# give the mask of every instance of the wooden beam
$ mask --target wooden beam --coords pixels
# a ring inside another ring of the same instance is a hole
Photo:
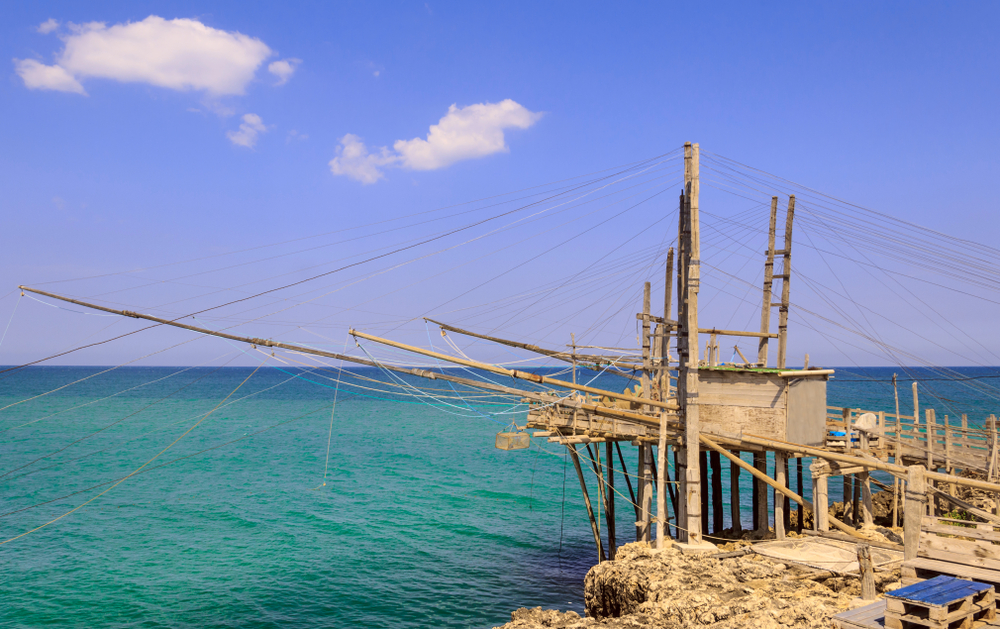
[[[648,406],[671,410],[678,410],[677,405],[641,397],[636,397],[603,389],[578,384],[544,376],[530,372],[508,369],[487,363],[460,358],[375,336],[352,329],[348,331],[352,336],[429,357],[466,366],[517,379],[574,390],[631,402],[638,402]],[[658,425],[657,418],[647,417],[654,425]]]

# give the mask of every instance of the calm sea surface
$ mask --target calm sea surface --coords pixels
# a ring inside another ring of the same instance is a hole
[[[9,627],[488,627],[505,622],[516,607],[540,605],[582,611],[582,581],[596,554],[574,469],[555,445],[539,439],[531,450],[504,452],[493,448],[494,435],[516,415],[490,415],[510,409],[464,393],[462,400],[442,381],[418,383],[439,388],[442,402],[382,393],[383,385],[356,378],[349,387],[301,370],[263,368],[173,447],[167,447],[224,400],[253,370],[241,368],[123,368],[33,367],[0,378],[0,442],[0,541],[18,536],[78,508],[48,526],[0,546],[0,626]],[[901,411],[910,412],[912,377],[921,379],[921,407],[936,407],[939,418],[967,413],[973,425],[999,410],[997,368],[959,368],[963,381],[937,380],[948,375],[925,369],[841,369],[829,387],[829,404],[892,411],[892,371],[900,372]],[[618,539],[635,539],[625,501],[619,501]],[[605,376],[596,385],[621,389],[625,382]],[[635,448],[624,447],[629,472],[634,472]],[[112,488],[112,484],[163,452],[137,474]],[[358,369],[354,374],[384,380],[377,371]],[[29,401],[23,401],[89,376],[93,377]]]

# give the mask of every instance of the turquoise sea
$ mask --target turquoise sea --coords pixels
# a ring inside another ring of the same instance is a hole
[[[510,408],[446,388],[440,381],[418,384],[440,388],[438,401],[381,393],[382,385],[356,378],[338,390],[328,375],[268,367],[260,369],[221,406],[137,474],[111,487],[162,451],[207,414],[253,372],[252,368],[32,367],[0,375],[0,542],[65,516],[45,527],[0,546],[0,626],[14,627],[490,627],[507,621],[514,608],[537,605],[582,611],[582,579],[597,557],[573,467],[555,445],[538,439],[531,450],[508,452],[493,448],[494,436],[514,415],[490,416]],[[901,411],[910,411],[910,378],[922,379],[921,405],[955,417],[965,411],[973,424],[999,409],[1000,368],[955,368],[965,381],[928,369],[841,369],[829,387],[829,403],[892,411],[891,374],[900,373]],[[620,499],[618,539],[635,539],[626,503]],[[621,388],[625,382],[605,375],[597,385]],[[356,369],[355,376],[384,379],[376,370]],[[623,448],[630,471],[634,473],[635,448]]]

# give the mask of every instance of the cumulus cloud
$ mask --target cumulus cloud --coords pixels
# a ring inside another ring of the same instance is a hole
[[[277,77],[279,81],[274,85],[283,85],[291,78],[301,60],[294,58],[291,58],[272,62],[268,66],[268,71]]]
[[[351,134],[346,134],[341,140],[341,145],[338,149],[338,155],[328,163],[333,174],[347,176],[366,185],[374,183],[385,176],[380,168],[398,161],[398,156],[392,154],[387,147],[382,147],[377,153],[371,153],[358,136]]]
[[[510,128],[525,129],[533,125],[543,114],[530,111],[509,98],[498,103],[482,103],[460,108],[453,104],[449,108],[448,113],[429,129],[426,139],[396,140],[391,151],[385,147],[372,151],[355,135],[349,133],[343,137],[337,155],[329,164],[334,175],[345,175],[366,184],[374,183],[384,177],[382,167],[395,166],[412,170],[432,170],[442,168],[462,160],[479,158],[500,152],[509,152],[503,131]]]
[[[256,144],[258,135],[267,131],[267,127],[263,123],[261,117],[255,114],[249,113],[242,116],[242,122],[239,127],[239,130],[227,132],[227,136],[232,143],[236,145],[248,148],[253,148]]]
[[[69,72],[62,67],[57,65],[51,66],[45,65],[35,60],[28,59],[22,60],[14,59],[15,69],[27,88],[71,92],[86,95],[84,88]]]
[[[49,19],[41,24],[36,28],[37,32],[43,34],[47,34],[55,30],[59,27],[59,22],[53,18],[49,18]]]
[[[63,36],[64,48],[57,56],[55,65],[49,66],[27,60],[15,60],[16,67],[26,86],[33,89],[53,89],[84,93],[79,81],[89,78],[103,78],[126,82],[138,82],[181,91],[203,91],[212,96],[243,94],[261,64],[274,53],[259,39],[238,33],[211,28],[194,19],[167,19],[149,15],[145,20],[109,26],[98,22],[70,26],[70,34]]]

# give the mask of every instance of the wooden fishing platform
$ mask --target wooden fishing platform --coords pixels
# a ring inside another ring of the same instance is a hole
[[[742,528],[740,474],[752,475],[752,529],[763,533],[772,528],[780,541],[790,529],[803,530],[805,511],[812,511],[814,533],[863,540],[860,529],[873,527],[872,472],[891,474],[893,496],[905,496],[903,514],[893,508],[893,525],[902,521],[904,532],[904,577],[911,580],[937,573],[970,574],[987,583],[1000,584],[1000,516],[961,501],[955,489],[962,486],[1000,496],[998,438],[995,416],[988,417],[981,428],[970,426],[968,417],[938,419],[933,408],[920,413],[917,383],[913,383],[913,415],[901,415],[895,386],[894,413],[828,406],[826,386],[834,371],[809,366],[808,354],[801,368],[788,367],[787,351],[795,198],[789,195],[784,214],[783,246],[777,244],[779,197],[771,198],[767,249],[764,256],[759,329],[747,331],[700,327],[698,311],[701,265],[698,144],[684,147],[685,183],[679,198],[678,247],[667,252],[662,311],[653,313],[650,282],[644,284],[642,308],[634,315],[641,326],[638,351],[632,356],[586,352],[573,341],[568,352],[497,337],[427,319],[445,333],[461,334],[538,354],[574,366],[571,381],[441,353],[352,330],[353,338],[509,378],[508,384],[395,364],[266,339],[243,337],[131,311],[114,309],[27,287],[21,289],[85,307],[263,347],[375,367],[386,371],[456,384],[519,399],[528,405],[526,421],[517,429],[566,447],[577,473],[600,560],[615,557],[616,531],[616,469],[623,475],[639,541],[679,544],[687,550],[711,549],[705,537],[739,534]],[[625,375],[639,383],[620,392],[576,383],[579,369]],[[719,337],[755,338],[758,354],[730,363],[720,362]],[[829,477],[842,477],[847,514],[842,521],[830,515]],[[946,504],[973,514],[979,522],[972,527],[940,520]],[[497,437],[498,448],[519,449],[528,443],[522,435]],[[810,459],[812,500],[804,500],[804,459]],[[637,460],[630,473],[622,446],[636,446]],[[724,530],[724,494],[729,491],[730,527]],[[729,464],[729,487],[723,488],[722,462]],[[606,523],[603,537],[595,512],[603,509]],[[591,499],[587,480],[596,485],[596,505]],[[771,341],[777,341],[776,357],[769,354]],[[798,504],[794,522],[790,502]]]

